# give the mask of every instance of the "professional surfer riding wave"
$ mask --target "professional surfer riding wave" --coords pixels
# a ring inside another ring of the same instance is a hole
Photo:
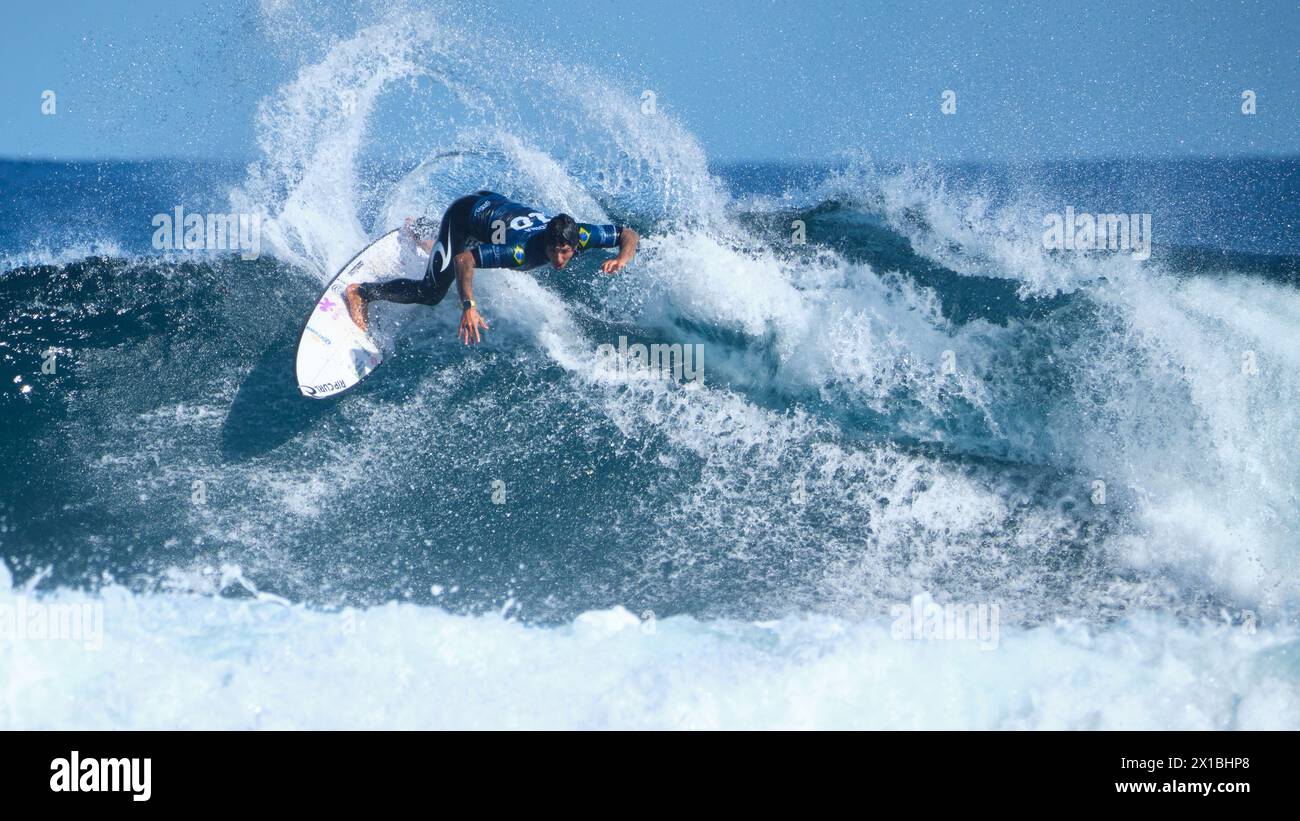
[[[463,312],[457,335],[467,344],[481,341],[480,331],[490,329],[477,309],[472,286],[475,268],[506,268],[529,270],[548,262],[557,270],[563,269],[576,254],[591,248],[618,248],[617,256],[602,263],[601,271],[611,275],[623,269],[635,257],[640,235],[627,225],[578,223],[566,213],[549,218],[540,211],[488,190],[454,200],[445,212],[437,229],[436,240],[423,236],[427,220],[409,222],[401,229],[409,238],[413,238],[431,255],[422,280],[403,279],[349,285],[344,293],[350,317],[365,332],[368,328],[368,305],[374,300],[435,305],[443,299],[454,279],[457,285]]]

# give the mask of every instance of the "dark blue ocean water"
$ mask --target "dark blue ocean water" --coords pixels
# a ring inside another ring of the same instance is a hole
[[[1213,423],[1187,408],[1113,408],[1108,383],[1125,403],[1150,390],[1187,404],[1195,393],[1130,339],[1135,333],[1088,293],[1122,255],[1094,255],[1070,287],[1045,290],[1016,270],[990,270],[1027,251],[1006,219],[1033,184],[1082,209],[1151,210],[1156,228],[1152,269],[1178,289],[1223,289],[1220,301],[1271,286],[1290,299],[1296,275],[1294,160],[873,170],[875,189],[840,166],[731,165],[713,169],[730,200],[726,213],[754,242],[738,263],[722,243],[693,260],[695,239],[624,212],[648,236],[647,260],[611,287],[588,258],[569,271],[513,279],[547,295],[542,315],[520,314],[480,350],[451,344],[452,310],[431,311],[388,366],[354,395],[333,403],[304,402],[292,388],[291,348],[322,277],[271,255],[246,261],[229,252],[163,252],[150,247],[155,213],[221,211],[244,169],[229,165],[5,163],[4,238],[4,459],[25,469],[4,474],[8,558],[21,576],[49,566],[52,584],[94,584],[105,575],[150,587],[176,567],[233,562],[262,584],[302,600],[330,605],[433,600],[432,587],[459,588],[438,603],[468,613],[514,603],[522,616],[547,622],[610,604],[703,616],[771,617],[792,609],[869,612],[894,585],[883,578],[848,597],[824,587],[829,568],[884,537],[895,547],[881,568],[907,569],[930,524],[912,513],[903,533],[882,533],[857,494],[903,493],[875,514],[914,503],[888,467],[844,466],[868,453],[958,474],[1006,506],[996,519],[945,525],[954,553],[925,572],[954,591],[1028,590],[1015,609],[1021,621],[1102,610],[1080,588],[1136,576],[1104,548],[1117,531],[1135,527],[1136,496],[1101,514],[1075,497],[1098,470],[1076,438],[1091,434],[1055,420],[1097,423],[1097,435],[1133,435],[1115,453],[1151,448],[1147,426],[1186,423],[1188,431],[1159,434],[1175,442]],[[663,383],[601,390],[583,382],[540,337],[547,332],[593,343],[619,338],[704,345],[712,406]],[[920,254],[953,215],[968,222],[977,207],[1006,248],[965,246],[962,237],[939,237],[948,253],[980,274]],[[1020,518],[1051,515],[1051,555],[1017,555]],[[942,350],[978,349],[972,384],[934,379]],[[1170,594],[1169,606],[1199,608],[1219,600],[1205,584]],[[816,505],[791,501],[798,482],[827,483]],[[1014,570],[963,572],[992,549]],[[646,278],[639,269],[684,259],[694,268]],[[783,248],[792,221],[804,221],[811,243]],[[1143,372],[1105,373],[1137,361],[1158,369],[1160,380],[1146,385]],[[495,504],[486,489],[504,481],[509,505]],[[1274,327],[1236,320],[1243,335]],[[822,447],[841,450],[829,464],[815,455]],[[56,372],[40,371],[54,349]]]

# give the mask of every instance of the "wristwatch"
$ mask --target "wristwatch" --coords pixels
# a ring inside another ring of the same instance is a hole
[[[475,300],[471,299],[462,300],[462,309],[467,311],[471,308],[475,308],[477,304]]]

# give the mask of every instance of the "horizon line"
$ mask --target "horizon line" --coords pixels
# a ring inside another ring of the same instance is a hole
[[[990,164],[1029,165],[1041,163],[1084,162],[1251,160],[1275,160],[1300,159],[1300,150],[1286,152],[1248,152],[1228,154],[1201,153],[1181,155],[1138,154],[1134,155],[1103,154],[1093,155],[1033,158],[1002,157],[998,158],[977,158],[969,157],[941,158],[914,156],[867,156],[868,161],[884,163],[934,163],[946,165],[969,164]],[[167,162],[197,164],[247,165],[259,161],[259,157],[239,158],[177,156],[160,155],[155,157],[89,156],[60,157],[56,156],[21,156],[0,154],[0,163],[92,164],[101,163],[138,164]],[[827,158],[797,157],[721,157],[707,161],[710,165],[719,164],[737,165],[747,164],[831,165],[848,160],[848,152]]]

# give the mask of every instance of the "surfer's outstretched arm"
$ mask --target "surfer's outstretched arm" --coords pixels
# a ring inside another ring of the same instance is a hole
[[[611,274],[619,272],[634,258],[639,242],[639,235],[634,229],[625,226],[619,231],[618,240],[619,253],[615,258],[608,260],[601,265],[602,273]]]
[[[452,258],[456,271],[457,288],[461,299],[463,312],[457,336],[466,344],[481,342],[480,330],[488,330],[489,326],[479,313],[474,299],[472,283],[475,268],[473,253],[465,250]]]

